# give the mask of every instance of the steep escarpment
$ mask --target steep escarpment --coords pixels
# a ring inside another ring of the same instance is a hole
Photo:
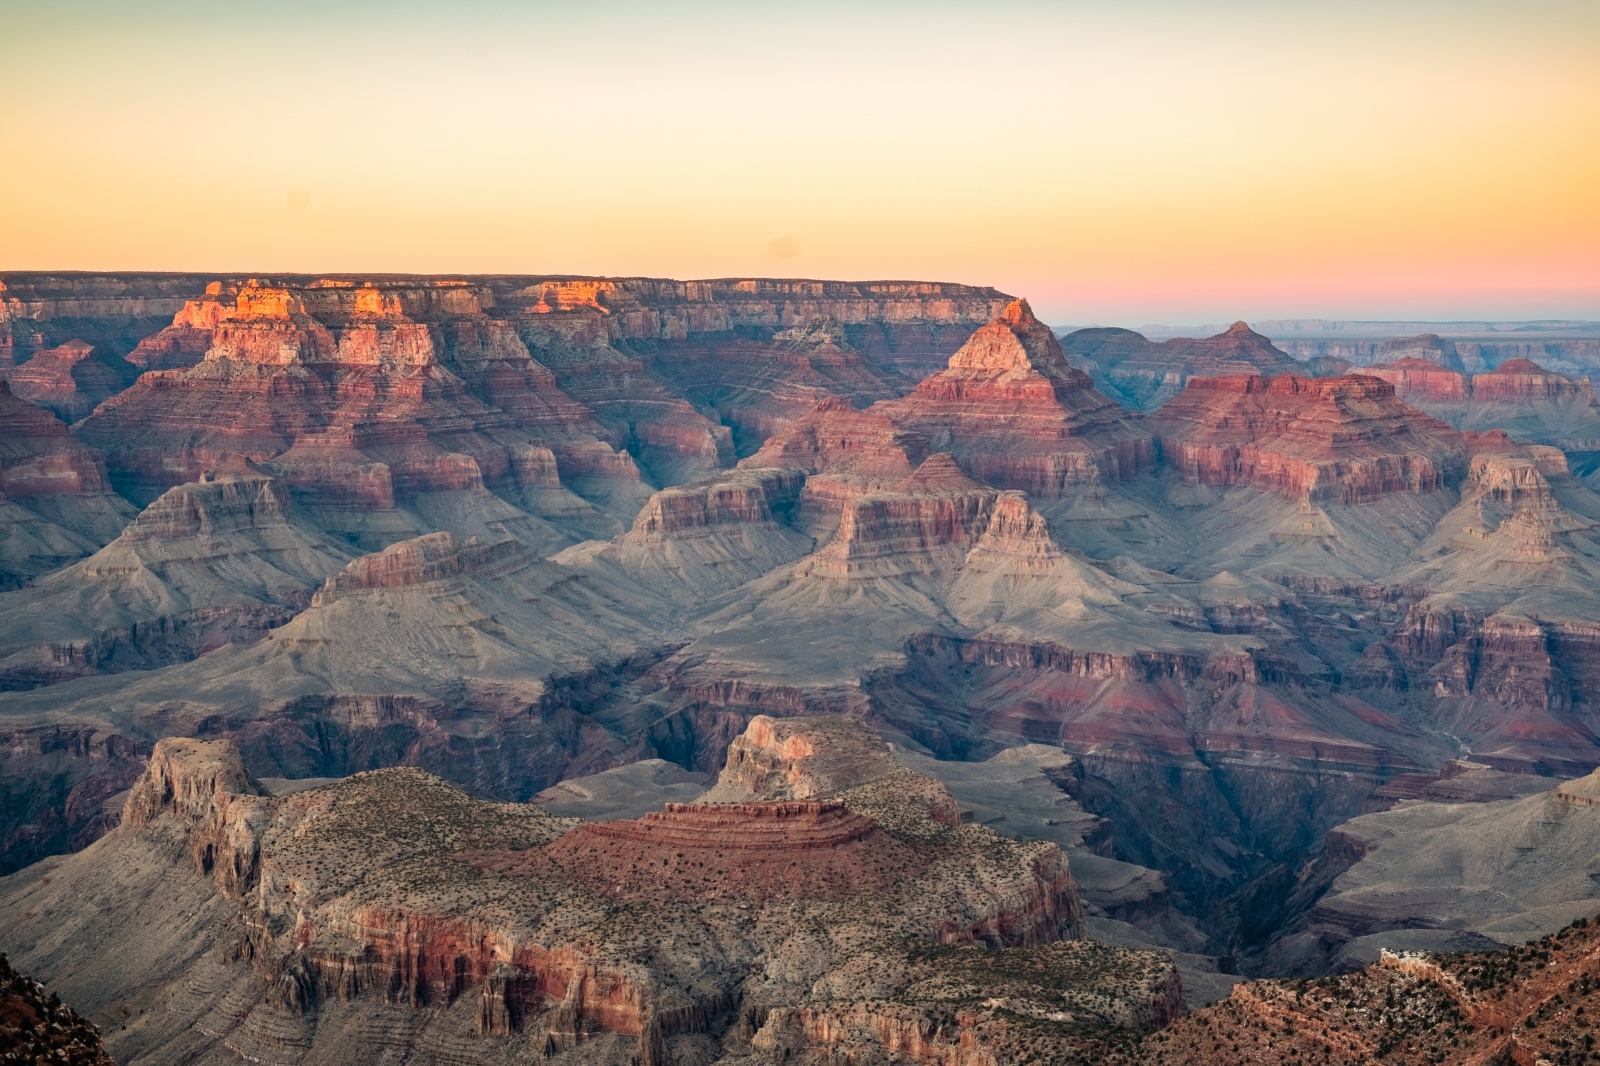
[[[624,724],[596,721],[584,713],[591,692],[644,669],[662,655],[670,606],[643,593],[594,586],[582,574],[540,560],[511,542],[459,541],[439,531],[354,560],[285,612],[293,616],[253,643],[224,643],[195,659],[159,669],[86,677],[6,696],[7,782],[20,801],[6,808],[3,829],[12,860],[31,861],[37,839],[62,843],[104,830],[99,800],[126,786],[125,760],[168,734],[231,738],[243,752],[252,772],[265,776],[332,776],[397,764],[423,765],[477,791],[521,799],[570,774],[611,767],[637,737]],[[203,565],[194,568],[214,589],[228,587]],[[285,586],[314,575],[283,573]],[[295,559],[256,548],[265,560]],[[156,583],[135,569],[134,581]]]
[[[14,394],[49,410],[69,424],[87,416],[99,403],[125,389],[139,373],[136,367],[102,349],[81,340],[74,339],[57,347],[36,352],[26,363],[0,372]]]
[[[189,369],[153,371],[76,427],[79,438],[104,444],[113,479],[136,499],[147,499],[172,484],[193,479],[237,456],[270,464],[319,525],[371,547],[443,525],[462,535],[512,536],[539,545],[558,545],[578,534],[607,525],[595,509],[562,488],[559,471],[564,458],[603,503],[618,491],[622,508],[640,488],[636,469],[601,439],[605,432],[531,358],[515,334],[493,340],[493,325],[469,297],[448,343],[405,312],[403,294],[370,286],[330,285],[295,287],[253,282],[215,293],[218,312],[189,311],[190,321],[217,319],[204,360]],[[507,407],[490,406],[480,393],[503,394]]]
[[[376,1061],[395,1045],[427,1058],[443,1046],[481,1062],[525,1056],[706,1065],[730,1056],[812,1063],[839,1054],[903,1055],[912,1040],[938,1061],[998,1062],[1008,1047],[1066,1039],[1078,1062],[1125,1041],[1118,1027],[1160,1025],[1180,1012],[1180,984],[1161,956],[1078,941],[1072,876],[1054,845],[1008,842],[981,828],[937,823],[903,797],[942,792],[937,784],[901,770],[890,784],[867,783],[815,801],[674,806],[640,820],[572,826],[533,807],[477,801],[416,770],[385,770],[278,797],[263,795],[229,745],[165,740],[132,793],[124,825],[83,853],[0,883],[4,946],[103,1018],[170,991],[172,1009],[112,1032],[110,1050],[125,1062],[162,1061],[179,1052]],[[69,965],[71,943],[93,936],[116,965]],[[61,901],[88,891],[97,904],[61,910]],[[855,885],[828,874],[878,871]],[[379,1044],[362,1035],[378,1024],[388,1033]]]

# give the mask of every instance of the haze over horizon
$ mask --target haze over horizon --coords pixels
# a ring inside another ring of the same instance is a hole
[[[0,264],[8,269],[593,273],[613,276],[911,278],[987,284],[1028,297],[1049,322],[1186,323],[1314,317],[1376,319],[1600,318],[1600,8],[1591,3],[1312,3],[1136,4],[824,5],[801,12],[718,3],[563,5],[287,2],[269,20],[241,4],[68,2],[0,12],[0,81],[21,163],[0,174]]]

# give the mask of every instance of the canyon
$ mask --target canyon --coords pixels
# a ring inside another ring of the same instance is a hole
[[[1,949],[100,1026],[117,1060],[334,1061],[377,1031],[421,1059],[681,1062],[874,1061],[967,1064],[1156,1054],[1142,1030],[1284,994],[1241,978],[1305,980],[1383,963],[1381,952],[1509,949],[1589,915],[1587,774],[1600,765],[1600,525],[1594,395],[1581,373],[1514,356],[1493,363],[1439,336],[1395,337],[1360,361],[1327,352],[1302,360],[1241,322],[1214,336],[1153,341],[1126,329],[1051,330],[1026,303],[989,288],[936,283],[539,277],[71,275],[0,276],[0,861]],[[1489,906],[1415,857],[1441,855],[1510,886],[1532,875],[1494,857],[1526,836],[1550,892]],[[81,944],[108,936],[171,884],[170,930],[110,968],[82,964]]]

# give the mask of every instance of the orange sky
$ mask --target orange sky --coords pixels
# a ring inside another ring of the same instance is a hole
[[[926,278],[986,283],[1029,296],[1056,323],[1230,320],[1237,317],[1600,317],[1600,2],[1365,2],[1074,3],[626,4],[339,2],[261,4],[19,0],[0,6],[0,83],[8,159],[0,174],[0,268],[529,272]]]

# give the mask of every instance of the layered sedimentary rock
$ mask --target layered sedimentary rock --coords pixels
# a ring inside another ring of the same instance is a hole
[[[6,696],[5,780],[11,793],[0,838],[15,842],[4,859],[10,866],[104,829],[100,800],[126,786],[126,759],[146,751],[161,736],[185,732],[232,738],[258,775],[279,777],[334,776],[396,763],[425,766],[475,790],[521,799],[567,776],[612,766],[635,739],[623,728],[579,714],[588,688],[653,662],[670,607],[641,593],[596,586],[584,574],[546,563],[512,542],[460,541],[439,531],[354,560],[323,583],[308,606],[252,644],[225,643],[198,658],[158,670],[82,678]],[[237,533],[235,544],[294,538],[269,529]],[[228,584],[211,577],[209,587],[221,593]],[[301,575],[286,573],[281,580],[289,588]]]
[[[556,388],[513,336],[496,351],[465,345],[457,328],[454,347],[464,359],[448,368],[428,326],[405,315],[401,296],[378,288],[331,285],[296,288],[248,283],[237,288],[231,307],[219,311],[205,360],[188,370],[153,371],[77,428],[81,439],[105,443],[113,476],[137,499],[198,476],[236,456],[270,464],[322,525],[369,547],[442,525],[463,535],[514,536],[541,545],[559,545],[567,535],[529,519],[522,506],[582,534],[607,525],[593,509],[561,488],[558,468],[566,454],[576,477],[638,485],[637,472],[595,435],[600,428]],[[490,406],[473,392],[472,381],[506,395],[509,411]]]
[[[1076,331],[1062,338],[1061,344],[1069,356],[1083,361],[1102,390],[1122,403],[1139,410],[1153,411],[1182,390],[1190,378],[1260,374],[1307,373],[1309,369],[1275,346],[1270,339],[1240,321],[1221,334],[1207,338],[1176,338],[1158,343],[1127,329],[1095,328]]]
[[[998,488],[1023,490],[1041,498],[1059,497],[1082,484],[1131,478],[1153,461],[1149,436],[1118,405],[1095,390],[1087,375],[1069,366],[1057,339],[1023,301],[1015,301],[997,319],[978,330],[950,360],[946,369],[928,377],[909,396],[874,407],[895,423],[921,435],[933,449],[950,451],[965,471]]]
[[[0,688],[25,688],[104,670],[145,669],[197,657],[229,643],[250,644],[309,604],[313,591],[346,563],[351,551],[304,522],[292,520],[289,493],[280,483],[248,468],[169,490],[128,525],[116,539],[91,557],[39,580],[30,590],[0,600]]]
[[[144,337],[160,329],[188,300],[202,294],[210,278],[197,275],[120,275],[81,273],[9,273],[0,278],[0,366],[24,362],[36,351],[55,347],[75,338],[106,347],[115,355],[124,355]]]
[[[911,383],[896,373],[874,364],[848,341],[843,325],[824,315],[808,323],[775,333],[771,340],[672,345],[646,359],[649,367],[696,405],[713,410],[733,430],[735,449],[747,456],[775,432],[810,413],[816,406],[842,398],[855,408],[900,395]]]
[[[1482,431],[1501,430],[1519,439],[1560,447],[1588,470],[1600,448],[1600,418],[1588,377],[1570,378],[1547,370],[1532,361],[1520,358],[1508,360],[1493,370],[1470,375],[1411,357],[1359,371],[1391,382],[1402,400],[1460,429]]]
[[[937,783],[905,771],[816,800],[674,806],[636,821],[572,825],[533,807],[473,800],[419,770],[386,770],[275,798],[249,776],[230,744],[168,738],[158,745],[117,830],[81,854],[0,883],[4,948],[62,985],[94,1017],[114,1017],[159,989],[189,989],[152,1022],[114,1031],[110,1050],[125,1062],[232,1053],[260,1060],[377,1061],[397,1046],[420,1059],[451,1053],[493,1063],[525,1056],[692,1065],[743,1056],[759,1061],[813,1062],[848,1053],[899,1056],[911,1034],[939,1061],[999,1061],[1008,1045],[1069,1036],[1093,1053],[1117,1026],[1163,1024],[1181,1011],[1179,982],[1160,956],[1074,942],[1081,919],[1069,869],[1054,845],[1003,841],[988,830],[929,819],[928,799],[947,795]],[[71,943],[93,936],[116,965],[70,965]],[[94,893],[95,906],[62,908],[80,893]],[[380,1042],[358,1034],[384,1028]]]
[[[13,394],[47,409],[66,422],[74,422],[88,415],[98,404],[124,390],[139,373],[132,365],[84,341],[74,339],[57,347],[37,352],[24,364],[5,370],[4,376]]]
[[[135,510],[112,491],[101,455],[72,439],[65,425],[46,411],[12,395],[5,382],[0,382],[0,589],[12,587],[88,554],[117,535]]]
[[[1155,421],[1165,459],[1184,477],[1210,486],[1246,484],[1299,499],[1359,502],[1394,493],[1429,493],[1445,487],[1462,476],[1468,456],[1467,443],[1449,427],[1402,404],[1389,383],[1361,375],[1317,380],[1282,374],[1273,378],[1254,376],[1191,379],[1184,391],[1161,409]]]
[[[1413,337],[1397,338],[1383,342],[1377,346],[1374,361],[1380,364],[1389,364],[1410,360],[1427,362],[1446,369],[1462,372],[1466,369],[1454,342],[1431,333],[1424,333]]]

